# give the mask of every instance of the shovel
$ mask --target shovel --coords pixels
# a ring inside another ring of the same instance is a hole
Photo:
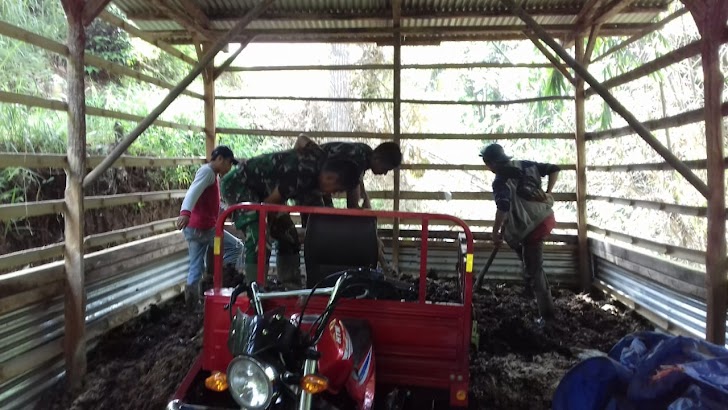
[[[478,274],[475,281],[474,286],[474,291],[478,291],[481,289],[483,280],[488,270],[492,264],[499,250],[499,246],[495,246],[488,260],[485,265]],[[501,229],[501,234],[502,234],[504,229]]]

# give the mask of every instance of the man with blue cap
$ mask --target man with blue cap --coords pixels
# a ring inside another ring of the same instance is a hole
[[[557,180],[560,169],[557,165],[523,160],[517,161],[506,155],[502,146],[498,144],[491,144],[482,149],[480,154],[487,169],[496,174],[492,186],[497,209],[492,235],[494,246],[500,246],[503,240],[517,253],[523,264],[523,274],[528,295],[535,293],[540,316],[543,320],[548,321],[554,318],[554,307],[548,282],[543,269],[543,241],[555,226],[552,191]],[[548,176],[548,182],[546,192],[541,187],[541,178]],[[503,227],[503,237],[500,236]]]

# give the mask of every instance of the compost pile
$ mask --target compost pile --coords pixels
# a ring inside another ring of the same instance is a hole
[[[591,295],[578,294],[562,289],[552,289],[557,309],[557,322],[552,326],[541,328],[536,324],[537,312],[535,301],[524,298],[520,286],[487,283],[474,299],[479,335],[479,350],[471,354],[471,383],[474,403],[471,408],[486,409],[548,409],[554,391],[564,373],[579,361],[580,349],[597,349],[605,352],[624,335],[648,327],[638,317]],[[178,298],[107,334],[89,356],[88,369],[83,392],[72,400],[59,388],[49,394],[39,407],[45,409],[162,409],[186,374],[201,347],[201,316],[184,312],[182,297]],[[437,301],[453,301],[457,299],[454,283],[448,281],[428,279],[428,297]]]

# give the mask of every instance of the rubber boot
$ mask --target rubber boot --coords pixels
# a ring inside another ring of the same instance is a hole
[[[537,304],[541,318],[547,321],[552,320],[555,316],[555,310],[551,293],[547,278],[543,269],[543,243],[539,242],[535,244],[528,244],[524,245],[523,253],[524,261],[528,275],[532,278],[536,297]]]
[[[199,295],[199,288],[200,282],[199,280],[185,286],[185,305],[188,312],[194,312],[198,306],[200,298]]]
[[[278,279],[282,282],[286,289],[290,290],[301,289],[301,281],[300,258],[299,254],[294,254],[283,255],[279,254],[278,253],[276,262]]]

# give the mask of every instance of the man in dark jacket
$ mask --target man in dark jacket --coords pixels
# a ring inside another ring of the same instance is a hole
[[[555,226],[552,191],[557,180],[560,169],[557,165],[530,161],[515,161],[504,153],[503,147],[497,144],[491,144],[483,149],[480,154],[487,169],[496,174],[492,187],[497,208],[492,237],[495,246],[499,246],[504,239],[517,254],[523,263],[523,273],[528,294],[535,294],[541,318],[547,321],[554,318],[554,307],[548,282],[543,269],[543,241]],[[548,175],[548,184],[545,192],[541,187],[541,178]],[[500,231],[503,228],[503,238]]]

